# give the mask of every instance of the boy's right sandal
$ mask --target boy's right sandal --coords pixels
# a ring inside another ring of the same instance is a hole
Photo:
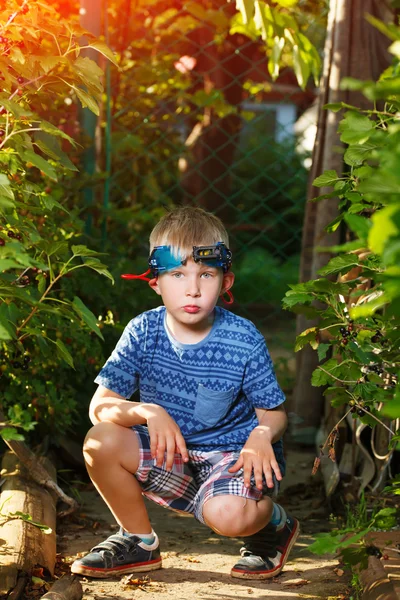
[[[244,546],[240,549],[241,558],[234,566],[231,571],[231,576],[236,578],[251,579],[268,579],[277,576],[282,570],[288,558],[290,552],[295,543],[300,531],[298,519],[288,516],[284,526],[279,530],[274,526],[269,524],[255,534],[244,539]]]
[[[133,535],[124,534],[120,533],[109,536],[105,541],[100,543],[91,550],[87,555],[74,561],[71,567],[71,572],[74,574],[98,578],[106,578],[128,573],[149,571],[161,568],[162,564],[162,560],[160,554],[159,540],[156,534],[153,544],[147,544],[138,537]]]

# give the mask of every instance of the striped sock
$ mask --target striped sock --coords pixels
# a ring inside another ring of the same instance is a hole
[[[285,526],[287,516],[285,511],[282,506],[274,502],[273,503],[273,509],[272,516],[270,522],[270,523],[275,526],[278,530],[283,528],[284,524]]]
[[[155,540],[155,533],[153,529],[149,534],[145,534],[131,533],[124,530],[123,535],[127,537],[130,536],[135,536],[139,538],[146,544],[151,545]]]

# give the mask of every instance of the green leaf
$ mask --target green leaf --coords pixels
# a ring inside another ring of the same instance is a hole
[[[344,215],[344,219],[350,230],[354,232],[361,240],[366,241],[368,237],[369,232],[371,228],[371,221],[367,218],[352,214],[348,213]]]
[[[318,332],[318,327],[313,327],[304,331],[296,337],[295,349],[294,347],[295,353],[301,349],[309,343],[313,349],[317,348],[319,343],[317,338]]]
[[[316,279],[308,282],[310,291],[321,292],[325,294],[349,294],[349,288],[348,284],[332,281],[325,279]]]
[[[372,316],[376,311],[384,306],[390,302],[391,298],[387,294],[383,293],[378,297],[376,297],[372,300],[361,305],[350,308],[350,316],[355,319]]]
[[[327,225],[326,228],[325,228],[328,233],[331,233],[337,230],[341,223],[343,219],[343,215],[341,214],[339,214],[336,218]]]
[[[112,275],[108,270],[107,267],[98,260],[94,258],[84,259],[84,265],[94,270],[100,274],[103,275],[109,279],[114,283],[114,279]]]
[[[42,249],[45,254],[50,257],[50,256],[55,255],[59,257],[68,252],[68,243],[64,241],[54,242],[46,240],[42,240],[38,245],[40,249]]]
[[[374,516],[373,521],[373,526],[383,530],[389,530],[397,524],[397,519],[398,509],[394,508],[387,507],[382,509]]]
[[[362,164],[364,160],[368,158],[372,150],[376,149],[376,145],[368,142],[361,145],[352,145],[345,151],[344,158],[345,163],[351,166],[358,166]]]
[[[84,256],[82,257],[98,256],[106,253],[97,252],[88,248],[84,245],[73,245],[71,248],[72,251],[74,256]]]
[[[273,45],[268,64],[268,69],[271,76],[273,80],[276,80],[279,75],[280,65],[280,60],[285,43],[285,38],[279,36],[275,36]]]
[[[92,96],[91,96],[86,92],[80,88],[74,86],[73,88],[77,95],[84,109],[86,107],[97,116],[99,116],[99,106]]]
[[[29,150],[25,150],[22,155],[23,160],[27,162],[31,162],[31,163],[42,171],[45,175],[54,180],[57,181],[57,175],[55,169],[43,158],[34,152]]]
[[[290,308],[297,304],[305,304],[309,303],[313,300],[313,296],[311,294],[303,293],[299,293],[293,290],[289,290],[286,294],[282,301],[284,308]]]
[[[51,352],[51,350],[47,341],[44,337],[38,335],[36,340],[39,346],[41,353],[46,357],[50,356]]]
[[[354,109],[352,110],[357,110],[357,107],[348,104],[344,102],[339,102],[337,103],[331,103],[325,104],[323,108],[326,109],[334,111],[332,112],[337,112],[343,108]]]
[[[68,365],[74,368],[74,366],[73,359],[70,353],[64,344],[60,339],[57,339],[56,344],[57,348],[57,352],[60,358],[65,361]]]
[[[395,397],[391,400],[385,403],[384,404],[381,410],[382,414],[387,417],[394,420],[400,418],[400,395],[395,395]]]
[[[8,516],[14,517],[18,517],[24,521],[28,522],[42,530],[43,533],[48,534],[52,533],[52,529],[49,527],[39,522],[33,520],[32,516],[28,513],[25,513],[21,511],[16,511],[8,514],[10,515]],[[35,578],[37,579],[41,582],[42,581],[44,581],[39,578]]]
[[[40,294],[43,294],[46,288],[47,282],[47,281],[46,277],[44,273],[39,273],[35,278],[38,283],[38,290]]]
[[[254,0],[236,0],[236,9],[240,12],[242,16],[243,22],[245,25],[247,24],[252,20],[254,12]]]
[[[318,358],[320,362],[324,360],[329,349],[331,347],[330,344],[320,343],[317,349],[318,357]]]
[[[31,63],[30,68],[34,68],[34,65],[36,62],[46,75],[47,74],[56,67],[60,64],[64,64],[68,62],[66,58],[62,56],[57,56],[35,55],[29,55],[29,63]]]
[[[9,340],[16,339],[16,335],[15,330],[11,322],[10,322],[8,305],[4,301],[0,305],[0,340],[8,341]]]
[[[331,358],[322,365],[323,371],[318,367],[313,371],[312,376],[311,382],[313,386],[318,387],[323,386],[329,383],[333,383],[334,379],[330,375],[330,371],[338,367],[336,359]]]
[[[77,171],[77,167],[73,164],[65,152],[61,149],[59,141],[54,135],[44,131],[40,131],[34,133],[34,142],[40,150],[52,159],[60,163],[61,165],[70,170]]]
[[[103,86],[101,82],[101,78],[103,77],[103,71],[94,61],[87,57],[78,57],[73,64],[73,70],[87,87],[93,86],[96,91],[101,93],[103,90]]]
[[[371,219],[372,223],[372,227],[369,232],[368,243],[372,251],[378,254],[382,254],[388,239],[393,236],[397,236],[399,234],[399,230],[395,222],[394,217],[399,211],[400,213],[398,206],[392,205],[384,208],[376,212]]]
[[[24,441],[24,436],[18,432],[15,428],[9,427],[5,427],[1,429],[0,430],[0,437],[1,437],[5,440],[12,441],[10,440],[20,441]]]
[[[356,110],[346,112],[344,118],[341,122],[339,126],[339,131],[343,132],[355,133],[367,133],[372,131],[375,127],[374,122],[370,120],[368,116],[362,114]]]
[[[79,297],[75,296],[72,305],[73,308],[78,315],[92,331],[94,331],[104,342],[104,339],[98,326],[98,322],[94,314],[86,306]]]
[[[355,547],[340,549],[340,555],[344,563],[349,565],[353,565],[358,567],[358,569],[367,569],[368,565],[368,556],[366,552],[366,548],[363,546],[359,547]]]
[[[379,30],[383,34],[390,39],[395,41],[400,39],[400,31],[398,27],[393,23],[385,23],[379,19],[369,14],[366,14],[365,17],[367,21]]]
[[[299,0],[274,0],[272,1],[284,8],[291,8],[297,5]]]
[[[334,170],[327,170],[313,181],[313,185],[316,187],[325,187],[332,186],[337,182],[338,178],[337,172]]]
[[[358,266],[358,256],[355,254],[345,254],[331,259],[327,265],[319,270],[318,273],[324,276],[337,273],[349,271],[353,266]]]
[[[309,545],[308,545],[307,549],[313,553],[316,554],[334,553],[339,546],[344,536],[343,533],[322,533],[316,535],[316,541]]]
[[[296,43],[292,47],[292,51],[293,67],[299,86],[304,90],[310,75],[310,70],[309,66],[305,60],[299,47]],[[284,31],[287,33],[287,30]]]
[[[13,101],[9,100],[5,98],[1,98],[1,105],[5,107],[8,112],[12,113],[15,117],[19,118],[24,117],[31,117],[35,116],[33,112]]]
[[[111,50],[105,43],[98,41],[93,41],[95,42],[90,42],[88,45],[92,48],[93,48],[99,52],[111,61],[114,65],[118,67],[118,63],[117,62],[114,54]]]

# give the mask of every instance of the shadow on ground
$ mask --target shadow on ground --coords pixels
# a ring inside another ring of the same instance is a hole
[[[280,499],[285,508],[300,520],[302,531],[297,543],[282,574],[274,579],[266,581],[248,581],[235,579],[230,576],[230,570],[239,555],[240,540],[218,536],[189,516],[181,516],[149,502],[148,505],[152,523],[160,538],[163,562],[163,569],[145,574],[135,574],[129,585],[126,577],[107,580],[82,579],[85,600],[129,599],[134,600],[191,600],[195,599],[214,600],[228,600],[248,598],[259,600],[266,598],[273,600],[303,598],[331,600],[348,598],[349,579],[332,556],[319,557],[312,554],[307,549],[315,533],[328,530],[328,510],[321,483],[312,479],[310,475],[315,454],[307,450],[288,450],[288,467]],[[58,550],[66,563],[85,553],[93,546],[117,529],[110,512],[92,487],[82,492],[83,505],[81,514],[63,522],[58,533]]]

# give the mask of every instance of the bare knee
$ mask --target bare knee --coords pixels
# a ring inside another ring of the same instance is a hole
[[[206,522],[213,530],[222,535],[229,537],[235,537],[247,535],[248,524],[249,518],[245,509],[248,503],[256,504],[253,500],[246,500],[246,498],[235,496],[230,496],[217,496],[210,499],[203,507],[203,516]]]
[[[84,457],[87,465],[93,467],[97,461],[102,464],[119,461],[123,453],[127,448],[127,437],[130,443],[134,438],[134,434],[132,430],[110,422],[101,422],[94,425],[88,432],[84,441],[83,448]],[[129,444],[131,452],[135,450],[131,443]]]
[[[212,528],[215,532],[228,537],[239,537],[252,535],[258,531],[268,523],[271,517],[272,511],[272,500],[268,497],[264,497],[258,501],[247,499],[243,497],[226,495],[221,495],[212,498],[204,504],[203,511],[203,516],[208,526]]]

